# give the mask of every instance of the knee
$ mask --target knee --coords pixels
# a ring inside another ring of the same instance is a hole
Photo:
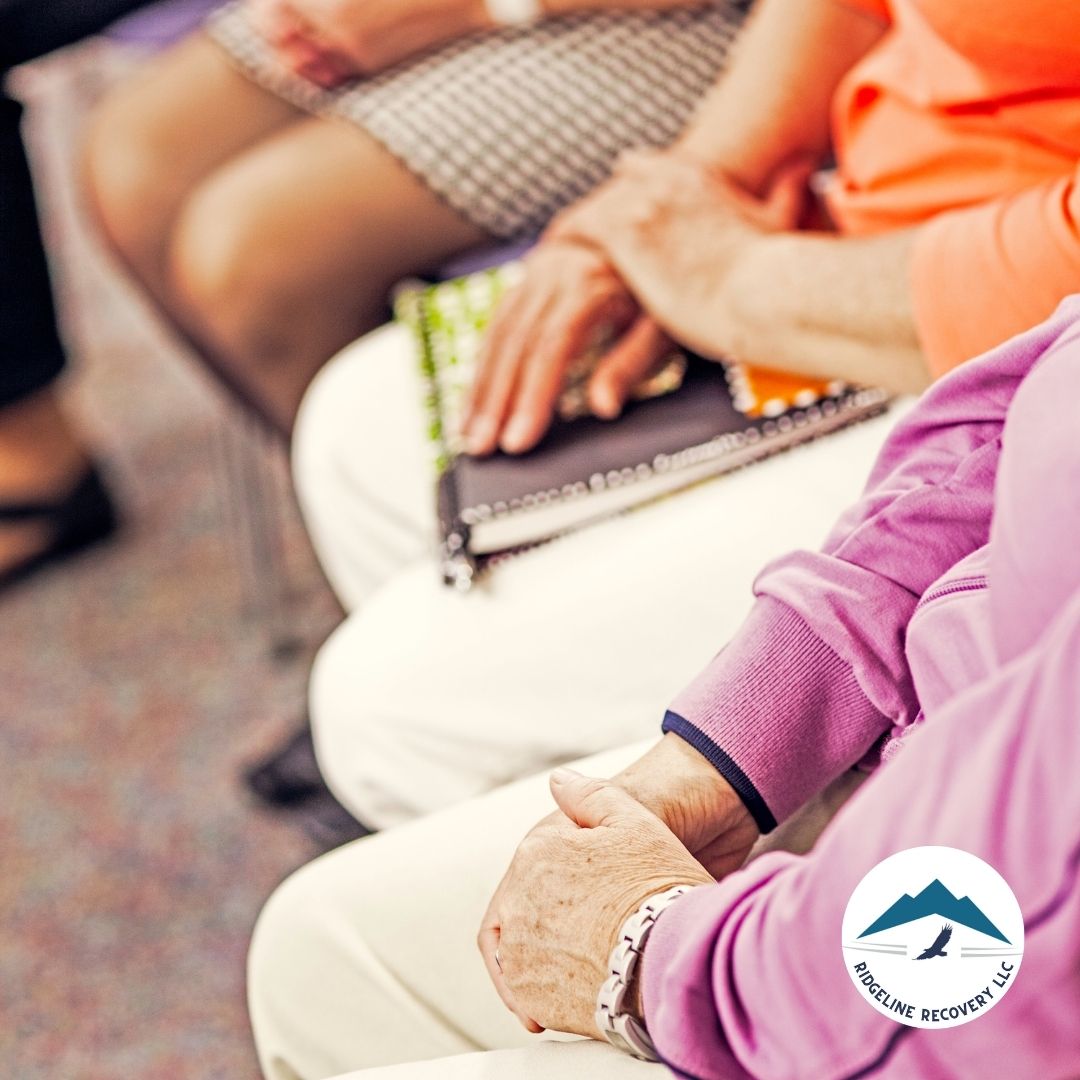
[[[296,985],[300,973],[299,968],[308,952],[307,946],[318,933],[318,927],[312,918],[314,894],[308,882],[312,874],[306,866],[288,878],[276,889],[261,911],[253,933],[248,958],[248,982],[253,1014],[263,1018],[276,997],[289,992],[289,988]]]
[[[199,338],[205,340],[222,358],[254,373],[277,369],[291,361],[297,328],[280,253],[266,238],[266,220],[252,204],[252,192],[237,189],[226,169],[192,192],[180,212],[171,233],[166,265],[167,280],[181,312]]]
[[[359,618],[349,618],[332,634],[319,651],[312,669],[309,692],[309,710],[319,765],[327,784],[339,800],[355,813],[361,809],[356,804],[359,767],[369,759],[368,749],[377,721],[373,723],[371,694],[374,689]]]
[[[326,993],[334,971],[344,960],[340,944],[333,940],[332,919],[326,910],[332,884],[324,879],[324,861],[316,861],[293,874],[275,890],[262,910],[252,935],[247,964],[247,987],[249,1011],[258,1055],[266,1077],[296,1076],[291,1067],[304,1036],[303,1023],[310,1002]]]
[[[427,526],[402,525],[415,517],[402,498],[409,490],[389,490],[369,466],[387,454],[384,415],[395,413],[396,392],[383,377],[386,357],[379,355],[378,343],[394,336],[399,326],[376,332],[329,361],[315,375],[300,404],[292,435],[292,466],[294,486],[311,541],[325,573],[347,612],[356,610],[394,570],[427,548]],[[389,477],[401,476],[395,454],[390,452]],[[407,358],[394,352],[390,360],[407,369]],[[411,418],[407,412],[401,422],[407,426]]]
[[[366,826],[382,830],[414,818],[417,810],[413,793],[400,783],[404,762],[414,757],[410,749],[413,740],[408,705],[410,684],[415,682],[415,672],[410,673],[397,659],[395,650],[389,649],[370,630],[365,619],[354,615],[345,621],[322,647],[313,668],[310,687],[310,714],[319,766],[329,789]]]
[[[306,517],[312,516],[321,524],[323,520],[337,520],[341,514],[343,501],[355,497],[354,464],[378,452],[378,447],[367,443],[364,410],[383,398],[368,376],[369,361],[361,344],[349,348],[322,366],[306,389],[298,409],[291,444],[293,481]]]

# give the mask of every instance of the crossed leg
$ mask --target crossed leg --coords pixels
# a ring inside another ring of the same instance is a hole
[[[423,269],[485,239],[484,234],[445,205],[382,146],[356,127],[302,113],[237,72],[214,42],[199,34],[155,61],[108,96],[97,113],[86,151],[86,175],[91,201],[106,237],[162,308],[227,377],[285,432],[289,432],[303,391],[322,363],[346,344],[384,319],[387,290],[402,275]]]

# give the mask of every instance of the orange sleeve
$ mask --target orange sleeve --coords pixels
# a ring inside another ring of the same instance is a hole
[[[889,0],[837,0],[842,6],[854,9],[884,22],[892,22]]]
[[[940,215],[922,228],[913,253],[911,276],[917,330],[931,371],[935,377],[1046,319],[1065,296],[1080,291],[1080,188],[1076,174],[985,204]]]

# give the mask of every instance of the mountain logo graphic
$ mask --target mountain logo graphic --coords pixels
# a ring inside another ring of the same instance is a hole
[[[921,919],[929,915],[935,915],[955,924],[962,925],[1010,945],[1009,940],[968,896],[957,898],[939,879],[935,878],[922,891],[913,896],[906,893],[894,902],[859,935],[859,939]]]
[[[1024,950],[1024,918],[1010,885],[994,867],[970,852],[944,846],[926,846],[899,851],[869,868],[850,896],[839,928],[844,965],[857,993],[876,1011],[901,1024],[926,1029],[954,1027],[981,1018],[1011,989],[1019,972]],[[830,986],[822,1002],[838,1000]]]

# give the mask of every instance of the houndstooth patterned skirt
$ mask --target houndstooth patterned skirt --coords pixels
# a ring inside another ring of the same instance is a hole
[[[249,21],[242,3],[230,4],[209,20],[208,32],[251,79],[305,111],[343,119],[365,129],[460,214],[496,238],[517,239],[537,235],[557,211],[588,192],[607,176],[620,151],[632,146],[664,146],[679,134],[704,94],[716,79],[744,14],[737,0],[718,0],[706,7],[668,12],[574,15],[466,38],[372,78],[327,92],[283,69]]]

